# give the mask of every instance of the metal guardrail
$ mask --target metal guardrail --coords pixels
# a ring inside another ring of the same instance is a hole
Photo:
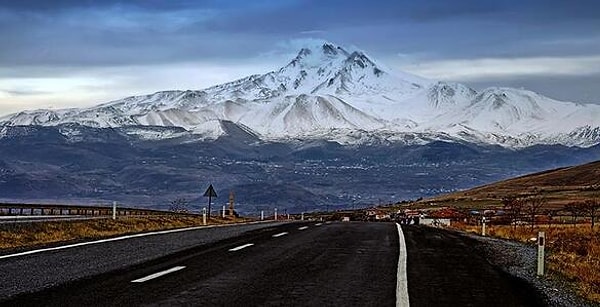
[[[72,205],[48,204],[22,204],[0,203],[0,215],[28,215],[32,216],[55,215],[101,216],[108,216],[113,214],[113,206],[94,206]],[[117,216],[142,215],[163,215],[167,214],[172,215],[191,215],[188,213],[178,213],[169,211],[155,210],[151,209],[131,208],[117,207],[116,212]]]

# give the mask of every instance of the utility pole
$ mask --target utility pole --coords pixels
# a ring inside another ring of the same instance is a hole
[[[232,218],[234,215],[234,202],[235,196],[233,191],[230,191],[229,198],[229,214]]]

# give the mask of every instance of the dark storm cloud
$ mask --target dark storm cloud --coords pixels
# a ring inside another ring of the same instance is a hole
[[[213,7],[218,5],[219,1],[216,0],[212,1],[168,1],[146,0],[114,1],[116,0],[59,0],[46,1],[42,0],[21,0],[17,1],[9,0],[0,1],[0,7],[6,8],[19,11],[51,11],[68,9],[89,8],[100,8],[118,5],[133,6],[148,9],[162,10],[187,8],[200,6],[207,7]],[[233,2],[231,1],[220,1],[224,3]]]
[[[270,38],[258,33],[248,33],[241,31],[227,31],[223,29],[211,29],[209,20],[233,18],[239,12],[264,11],[270,9],[266,1],[253,1],[249,3],[238,1],[55,1],[50,5],[45,1],[19,1],[15,2],[3,2],[0,6],[0,36],[3,40],[3,47],[0,51],[0,66],[43,65],[127,65],[167,63],[177,61],[247,58],[265,50],[274,44],[277,38]],[[285,5],[286,1],[280,1],[275,7]]]
[[[227,18],[213,19],[202,25],[208,29],[229,33],[258,34],[262,37],[288,37],[316,30],[326,29],[326,33],[312,35],[335,41],[354,44],[376,53],[390,53],[394,50],[406,53],[426,53],[436,58],[504,57],[582,55],[600,53],[600,40],[589,40],[585,46],[559,43],[568,40],[588,38],[599,35],[600,23],[600,2],[590,0],[571,2],[554,0],[518,1],[501,1],[479,0],[455,1],[438,0],[430,1],[396,1],[358,2],[336,1],[304,1],[277,8],[249,13],[235,10],[227,12]],[[547,45],[554,40],[555,46]]]
[[[43,1],[25,0],[21,1],[0,1],[0,33],[5,47],[0,50],[0,65],[114,65],[170,62],[176,60],[245,58],[268,50],[278,41],[306,36],[316,36],[330,40],[353,44],[378,54],[394,52],[417,53],[427,52],[437,58],[537,56],[542,52],[547,55],[578,53],[594,53],[600,51],[600,43],[590,41],[585,48],[575,48],[569,44],[557,45],[551,48],[537,44],[553,38],[558,41],[568,38],[587,37],[600,29],[600,5],[598,1],[586,0],[571,2],[555,0],[515,1],[470,0],[458,1],[434,0],[426,1],[390,0],[361,2],[344,0],[318,1],[143,1],[77,1],[73,0]]]

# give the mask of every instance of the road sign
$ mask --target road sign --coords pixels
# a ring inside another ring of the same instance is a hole
[[[208,197],[209,198],[208,203],[208,217],[210,220],[211,212],[211,203],[212,197],[217,197],[217,195],[211,183],[208,188],[204,194],[204,197]]]
[[[208,188],[204,194],[204,197],[217,197],[217,195],[211,183]]]

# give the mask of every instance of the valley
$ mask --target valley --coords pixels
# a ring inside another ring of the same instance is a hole
[[[0,179],[0,198],[5,201],[96,204],[119,202],[129,206],[166,209],[173,200],[183,198],[189,202],[190,209],[198,212],[206,201],[201,195],[208,184],[213,183],[219,195],[228,195],[230,191],[234,191],[240,212],[257,215],[261,208],[279,208],[294,213],[328,209],[348,209],[395,202],[453,192],[528,173],[593,161],[600,157],[600,147],[581,148],[560,146],[540,146],[519,150],[513,150],[495,146],[480,146],[466,143],[432,142],[424,145],[376,144],[358,146],[344,146],[334,142],[297,140],[293,143],[259,141],[248,134],[237,131],[213,141],[199,141],[183,137],[178,139],[150,140],[130,135],[118,128],[94,128],[77,125],[62,126],[28,126],[6,127],[7,136],[0,138],[0,172],[4,175]],[[216,198],[219,204],[228,202],[226,198]],[[164,131],[166,128],[152,127],[152,131]],[[68,127],[69,135],[62,134]]]

